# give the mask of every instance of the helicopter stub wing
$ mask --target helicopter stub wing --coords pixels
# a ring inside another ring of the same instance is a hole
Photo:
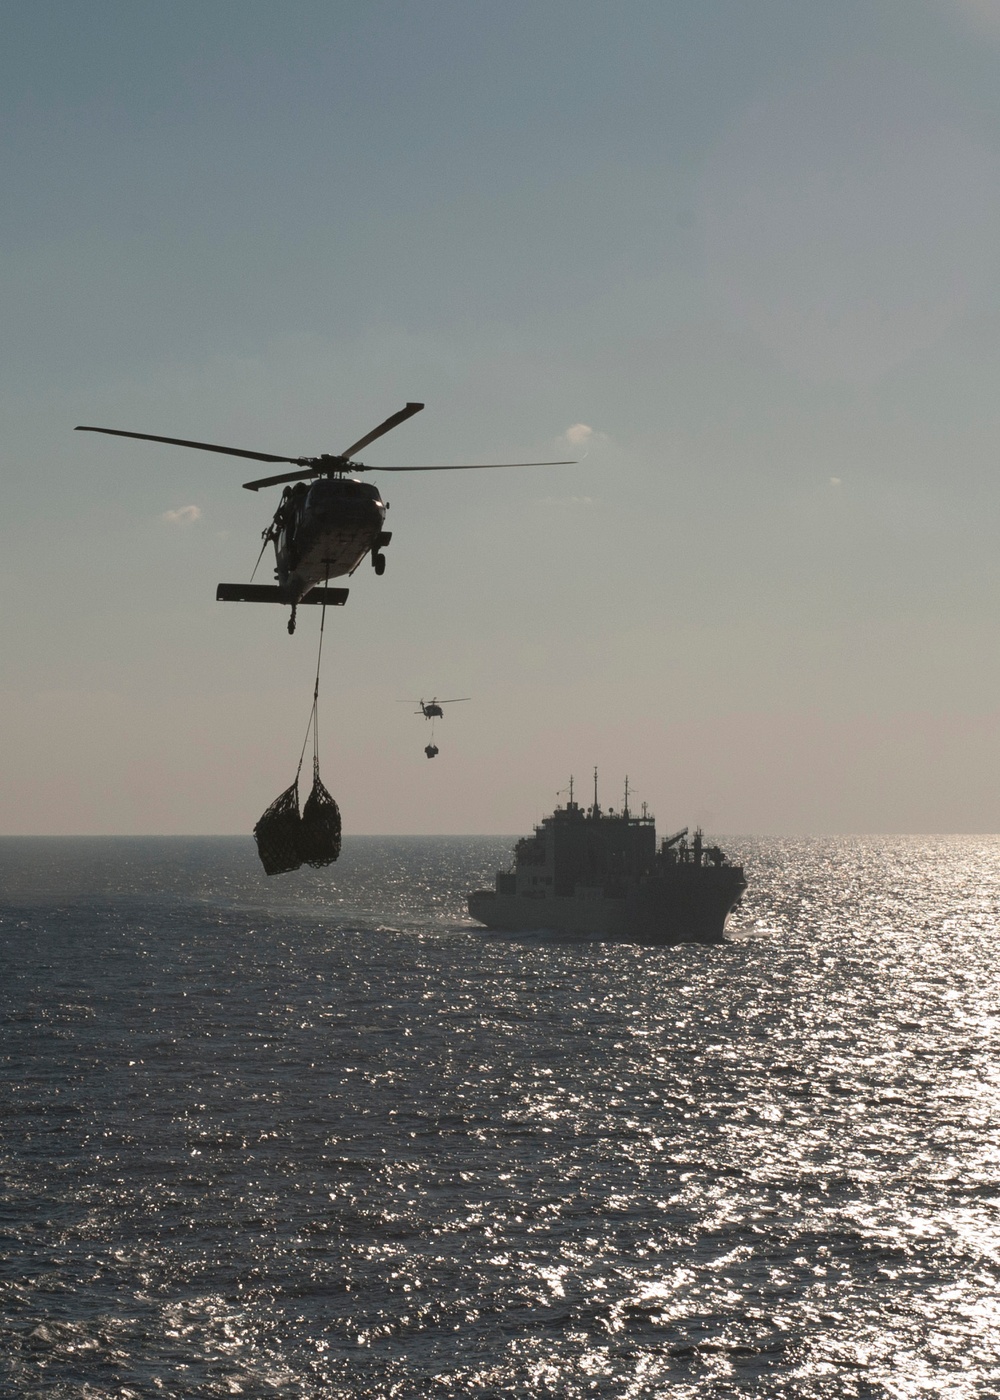
[[[275,585],[235,584],[220,583],[217,588],[216,601],[239,601],[263,603],[275,603],[289,605],[293,601],[284,590]],[[322,604],[328,606],[344,606],[350,590],[344,588],[312,587],[306,594],[294,601],[298,604]]]

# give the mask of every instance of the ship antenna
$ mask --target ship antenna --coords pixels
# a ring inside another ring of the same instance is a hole
[[[569,781],[568,794],[569,792],[569,806],[572,807],[573,803],[574,781],[572,774]],[[566,789],[561,789],[556,794],[557,797],[563,795],[563,793],[567,791]]]
[[[598,797],[598,769],[595,765],[594,772],[594,804],[593,809],[595,818],[599,814]]]
[[[627,821],[629,817],[628,799],[629,795],[629,780],[626,774],[625,781],[625,787],[624,798],[623,815]]]

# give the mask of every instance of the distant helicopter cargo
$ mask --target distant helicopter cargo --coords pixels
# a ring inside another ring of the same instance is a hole
[[[376,486],[358,480],[351,474],[374,470],[397,472],[478,469],[573,464],[571,460],[554,462],[371,467],[351,460],[353,455],[424,408],[422,403],[410,402],[340,454],[290,458],[196,441],[83,425],[75,429],[180,446],[272,463],[288,463],[298,470],[243,483],[249,491],[287,483],[274,517],[263,533],[264,547],[272,542],[276,555],[275,585],[219,584],[216,597],[221,601],[271,602],[292,606],[288,632],[294,631],[296,606],[301,602],[341,606],[347,599],[348,589],[319,587],[328,579],[352,574],[369,553],[377,576],[385,572],[385,551],[392,534],[383,528],[388,507]]]

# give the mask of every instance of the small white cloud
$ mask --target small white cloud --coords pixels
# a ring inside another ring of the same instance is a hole
[[[161,519],[166,523],[174,525],[180,524],[184,525],[193,523],[199,520],[202,514],[201,509],[195,505],[188,505],[174,510],[169,510],[163,513]]]
[[[573,451],[581,453],[581,458],[586,457],[592,447],[605,446],[611,441],[608,435],[585,423],[580,422],[572,425],[564,431],[560,441]]]

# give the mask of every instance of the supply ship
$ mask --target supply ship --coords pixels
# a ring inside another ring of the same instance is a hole
[[[574,801],[572,779],[566,806],[558,808],[515,846],[513,868],[496,875],[495,890],[476,890],[467,897],[471,917],[489,928],[508,931],[549,930],[611,941],[666,945],[684,942],[717,943],[723,941],[726,919],[747,886],[742,867],[732,864],[718,846],[706,844],[699,829],[688,841],[688,827],[657,843],[654,819],[643,806],[639,816],[629,812],[627,779],[622,811],[602,811],[597,801],[597,774],[595,769],[593,805],[585,809]]]

